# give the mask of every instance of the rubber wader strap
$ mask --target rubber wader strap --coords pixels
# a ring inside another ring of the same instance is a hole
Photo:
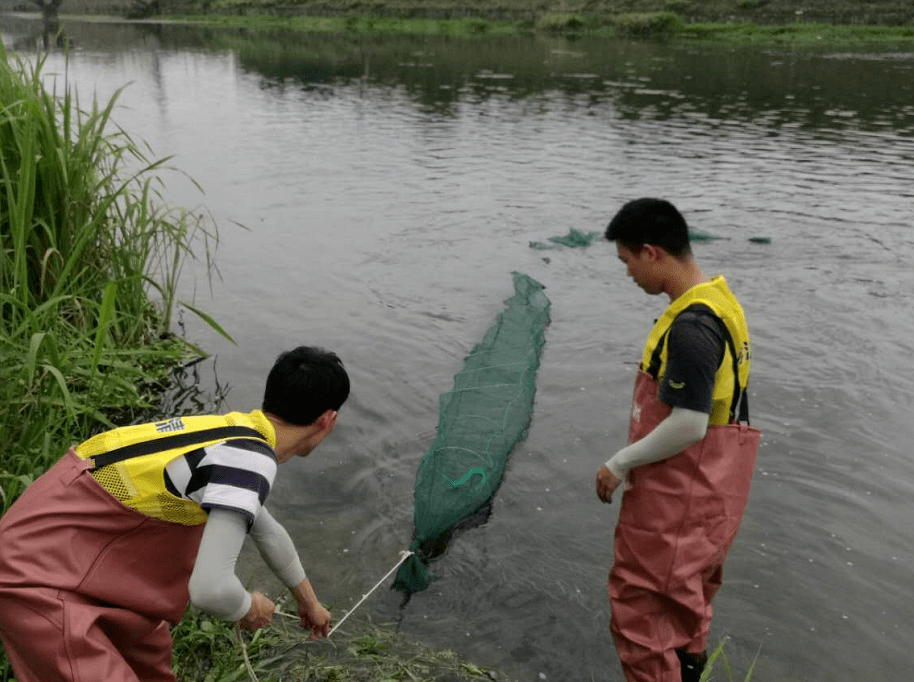
[[[693,313],[709,316],[715,321],[730,351],[733,366],[734,382],[734,389],[729,414],[731,422],[739,423],[744,421],[749,425],[749,416],[748,399],[745,389],[740,387],[739,379],[738,358],[732,337],[725,323],[710,310],[702,305],[690,306],[685,309]],[[646,371],[653,379],[657,380],[661,361],[661,354],[669,329],[668,327],[659,340],[651,355],[651,361]]]
[[[658,379],[659,372],[661,361],[661,355],[669,330],[669,326],[661,336],[652,353],[650,364],[645,370],[656,382]]]
[[[707,315],[714,319],[729,348],[732,361],[732,369],[734,377],[734,387],[729,416],[732,423],[739,423],[744,421],[749,425],[749,417],[748,398],[745,388],[740,388],[739,377],[739,363],[734,341],[725,323],[708,309],[694,308],[691,312]]]

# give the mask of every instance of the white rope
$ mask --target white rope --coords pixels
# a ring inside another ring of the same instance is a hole
[[[359,602],[341,618],[341,620],[332,628],[328,634],[328,638],[332,635],[335,630],[367,599],[393,572],[397,570],[402,563],[410,556],[415,553],[409,550],[402,550],[400,559],[394,567],[383,577],[378,582],[369,592],[362,596]]]
[[[378,589],[391,574],[398,569],[403,562],[415,552],[408,550],[404,550],[400,552],[401,558],[366,594],[364,594],[357,604],[344,615],[340,620],[329,632],[327,636],[329,638],[334,632],[374,591]],[[275,614],[298,620],[298,616],[282,612],[277,610]]]
[[[245,668],[251,681],[252,682],[259,682],[258,678],[256,675],[250,660],[245,642],[244,642],[240,626],[236,624],[235,633],[240,646]]]

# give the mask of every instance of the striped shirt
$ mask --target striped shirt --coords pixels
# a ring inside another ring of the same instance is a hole
[[[196,449],[172,461],[166,466],[164,474],[166,488],[173,495],[194,501],[206,512],[216,507],[240,512],[247,518],[248,529],[259,513],[268,495],[276,474],[277,464],[274,452],[263,442],[251,439],[236,439]]]

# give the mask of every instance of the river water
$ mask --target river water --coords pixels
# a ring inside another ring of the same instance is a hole
[[[236,340],[234,346],[185,314],[186,335],[215,354],[200,370],[203,388],[228,388],[227,408],[258,407],[263,379],[278,351],[304,342],[336,349],[350,370],[354,390],[335,434],[310,457],[285,468],[269,504],[294,536],[319,595],[341,615],[392,566],[411,539],[413,485],[417,463],[435,435],[438,399],[510,294],[512,270],[542,281],[553,305],[529,435],[513,451],[487,523],[459,534],[432,567],[433,585],[402,606],[401,595],[382,588],[362,607],[373,619],[396,621],[402,633],[434,646],[453,648],[480,664],[497,666],[518,680],[621,681],[611,641],[604,590],[617,507],[599,504],[592,489],[596,467],[624,442],[634,365],[651,322],[667,301],[647,297],[627,279],[611,245],[599,240],[588,248],[536,250],[529,243],[577,231],[600,231],[624,200],[662,195],[680,206],[693,228],[722,238],[695,243],[696,256],[706,272],[723,273],[746,309],[753,340],[752,417],[764,434],[748,509],[716,602],[711,644],[724,637],[737,679],[758,654],[753,680],[905,680],[913,661],[914,405],[912,295],[914,279],[914,52],[615,42],[538,37],[468,39],[269,34],[175,26],[62,22],[75,43],[68,64],[54,51],[44,69],[77,89],[84,107],[124,86],[114,118],[125,130],[201,184],[203,195],[181,175],[170,176],[163,193],[174,204],[206,209],[220,229],[219,277],[208,283],[201,267],[187,266],[182,295],[213,315]],[[3,43],[32,55],[41,26],[26,17],[5,17]],[[244,572],[269,587],[256,561],[246,556]]]

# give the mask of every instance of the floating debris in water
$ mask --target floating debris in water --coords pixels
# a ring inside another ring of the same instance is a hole
[[[563,247],[578,248],[590,247],[595,239],[601,236],[601,232],[592,232],[584,233],[571,227],[567,235],[550,237],[546,240],[551,243],[533,241],[529,243],[529,247],[540,250],[555,249]]]
[[[709,233],[690,229],[689,234],[690,241],[700,242],[703,241],[727,240],[731,238],[716,235]],[[755,236],[748,238],[748,241],[754,243],[766,244],[771,243],[771,237]]]
[[[712,241],[716,240],[729,239],[728,237],[723,237],[715,235],[705,232],[694,230],[689,230],[689,237],[691,241]]]

